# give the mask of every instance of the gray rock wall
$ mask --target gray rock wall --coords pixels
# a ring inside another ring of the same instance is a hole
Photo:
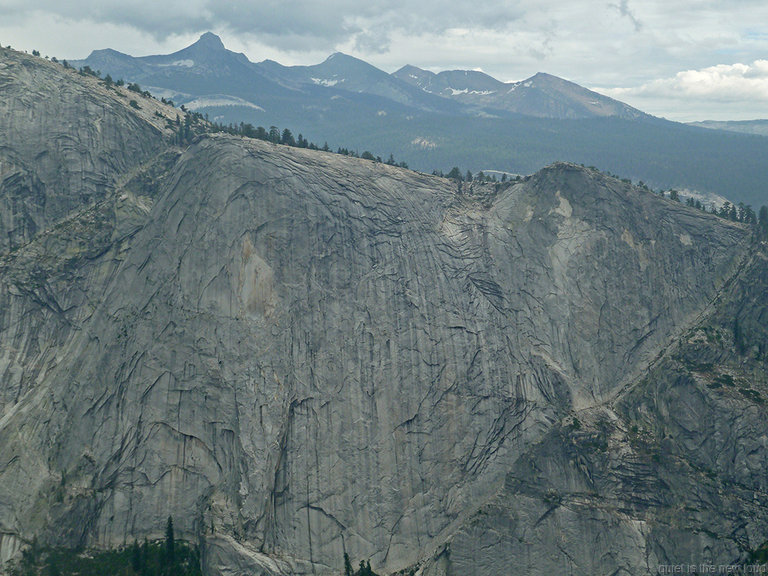
[[[94,77],[80,75],[57,64],[2,48],[0,59],[0,182],[0,252],[20,247],[54,223],[84,207],[104,199],[118,180],[165,148],[166,116],[175,117],[157,103],[121,88],[108,89]],[[126,106],[131,99],[141,100],[142,113]],[[162,118],[153,114],[160,110]]]
[[[645,378],[652,362],[711,310],[710,304],[745,268],[749,231],[572,164],[557,164],[516,184],[472,187],[372,162],[224,136],[211,136],[138,167],[94,205],[77,211],[0,259],[0,534],[59,545],[118,546],[142,537],[161,537],[169,514],[180,537],[201,543],[209,574],[328,574],[340,572],[343,554],[368,559],[380,574],[417,566],[422,574],[544,573],[565,567],[573,573],[652,573],[673,541],[680,555],[707,549],[718,558],[731,557],[738,545],[684,532],[672,511],[687,499],[676,462],[652,459],[634,413],[613,403]],[[109,140],[116,150],[131,149],[127,143]],[[87,149],[96,144],[77,132]]]

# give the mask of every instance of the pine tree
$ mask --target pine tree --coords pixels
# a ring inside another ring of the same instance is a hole
[[[135,539],[131,547],[131,563],[133,570],[137,574],[141,572],[142,564],[142,558],[141,550],[137,541]]]
[[[456,166],[454,166],[449,172],[446,177],[450,179],[453,179],[459,181],[459,182],[463,180],[460,169]]]
[[[758,223],[758,232],[761,239],[768,239],[768,207],[764,205],[759,208]]]
[[[143,542],[141,546],[141,557],[140,574],[146,574],[149,561],[149,554],[150,552],[148,539],[145,537]]]
[[[169,516],[167,522],[165,534],[165,553],[168,567],[174,565],[175,555],[175,549],[174,530],[172,518],[173,517]]]
[[[287,128],[283,130],[280,142],[282,144],[290,146],[296,146],[296,141],[291,131]]]

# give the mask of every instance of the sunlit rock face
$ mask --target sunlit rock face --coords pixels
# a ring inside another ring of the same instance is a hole
[[[50,545],[108,547],[161,536],[171,515],[179,537],[201,544],[207,574],[338,574],[346,552],[384,574],[413,569],[425,575],[541,574],[569,567],[572,573],[655,574],[663,563],[743,560],[768,538],[761,503],[765,501],[766,429],[763,404],[759,285],[766,267],[746,228],[688,208],[589,169],[561,162],[520,181],[501,184],[464,184],[358,159],[221,135],[204,136],[186,148],[173,148],[167,127],[143,99],[141,112],[61,67],[2,51],[3,91],[35,86],[38,96],[0,101],[3,152],[34,185],[22,190],[14,178],[3,178],[0,192],[5,230],[15,231],[0,255],[0,548],[4,560],[35,536]],[[52,145],[51,130],[61,132],[90,164]],[[740,315],[750,343],[734,347],[731,319]],[[40,148],[63,169],[50,172],[32,151]],[[31,208],[5,215],[18,198],[31,198]],[[712,386],[727,371],[739,386]],[[17,120],[23,113],[36,119],[22,130]]]

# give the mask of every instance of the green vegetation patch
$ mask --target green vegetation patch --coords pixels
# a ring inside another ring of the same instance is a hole
[[[23,552],[22,559],[9,572],[13,576],[202,576],[199,551],[185,542],[174,540],[172,521],[169,517],[165,540],[150,542],[146,540],[141,544],[136,541],[131,545],[123,548],[101,551],[78,551],[70,549],[40,547],[35,542]]]
[[[344,556],[344,576],[380,576],[371,569],[370,561],[360,561],[358,570],[354,570],[349,556],[345,551]]]
[[[760,546],[755,550],[750,553],[750,562],[756,564],[760,564],[760,565],[768,563],[768,540]]]
[[[756,403],[761,404],[765,403],[763,399],[759,392],[753,389],[740,389],[739,391],[742,395]]]

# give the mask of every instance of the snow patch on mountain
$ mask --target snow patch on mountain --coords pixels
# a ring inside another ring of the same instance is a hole
[[[218,107],[243,107],[265,112],[265,109],[253,103],[238,97],[225,95],[214,95],[212,96],[199,97],[187,103],[185,106],[189,109],[193,111],[203,108]]]
[[[496,93],[495,91],[491,91],[485,90],[487,91],[473,90],[466,89],[459,90],[452,88],[447,89],[451,91],[451,95],[453,96],[465,94],[480,95],[488,95]]]
[[[411,141],[412,145],[419,147],[423,149],[433,149],[437,147],[437,143],[422,137],[418,137]]]
[[[190,68],[194,66],[195,64],[194,60],[188,59],[179,60],[169,63],[163,64],[159,64],[160,67],[177,67]]]
[[[344,82],[344,79],[339,80],[335,79],[331,80],[332,79],[324,79],[312,77],[311,79],[314,84],[323,86],[328,87],[332,87],[340,82]]]

